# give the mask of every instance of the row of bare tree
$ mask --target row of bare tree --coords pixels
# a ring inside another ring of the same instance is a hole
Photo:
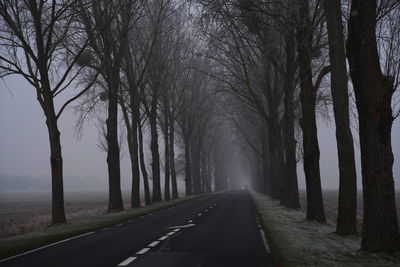
[[[351,126],[355,126],[359,133],[361,155],[364,209],[361,249],[369,252],[384,251],[392,252],[400,250],[400,243],[392,167],[393,159],[391,140],[391,126],[398,113],[396,91],[399,87],[400,63],[400,5],[399,1],[353,0],[350,6],[339,0],[298,0],[294,1],[232,0],[215,1],[199,0],[202,14],[201,28],[212,52],[209,56],[216,67],[210,75],[220,83],[219,88],[226,96],[224,107],[244,151],[251,160],[253,168],[253,183],[259,191],[279,200],[281,204],[289,208],[296,209],[300,207],[296,168],[297,161],[303,161],[307,193],[307,219],[323,223],[325,219],[319,163],[320,155],[317,133],[317,116],[330,116],[326,106],[332,104],[336,128],[337,151],[339,162],[339,193],[337,227],[336,231],[339,236],[357,234],[357,190],[354,148]],[[349,70],[352,83],[348,83]],[[351,106],[355,101],[356,109]]]
[[[120,177],[120,150],[125,138],[132,171],[131,208],[141,206],[140,188],[143,181],[145,204],[178,198],[178,176],[184,173],[186,196],[231,188],[233,144],[241,148],[251,165],[253,187],[278,200],[286,207],[296,209],[300,207],[296,168],[298,160],[303,160],[307,191],[307,219],[325,223],[319,162],[320,153],[317,135],[317,115],[328,116],[326,105],[332,104],[335,121],[339,166],[339,197],[337,235],[356,234],[357,187],[353,140],[351,129],[352,122],[358,127],[361,153],[364,208],[362,236],[362,249],[366,251],[399,251],[400,243],[392,167],[391,125],[399,114],[397,89],[400,81],[400,3],[395,0],[351,0],[351,7],[338,0],[217,0],[178,1],[170,0],[0,0],[0,77],[16,74],[25,79],[36,91],[38,101],[43,110],[49,135],[52,182],[53,224],[66,222],[63,192],[63,160],[58,122],[66,108],[74,102],[80,115],[78,125],[82,126],[87,119],[98,121],[101,145],[107,153],[109,188],[108,212],[123,210]],[[147,139],[150,143],[150,160],[147,159]],[[350,69],[351,83],[347,82]],[[160,143],[164,154],[160,155]]]
[[[0,1],[0,62],[1,76],[18,75],[28,81],[36,91],[38,101],[43,110],[49,135],[52,185],[52,224],[65,223],[62,149],[59,128],[59,118],[73,101],[79,116],[77,125],[81,130],[86,120],[94,120],[99,128],[99,144],[107,153],[109,192],[108,212],[124,210],[121,191],[120,150],[122,145],[128,149],[132,173],[131,208],[141,206],[140,186],[143,181],[145,206],[158,201],[178,198],[178,177],[183,171],[180,167],[184,165],[184,177],[187,195],[211,192],[216,179],[212,178],[216,164],[214,159],[217,152],[214,145],[217,141],[211,133],[217,121],[215,116],[217,108],[213,80],[206,74],[211,68],[209,59],[204,56],[206,49],[196,29],[196,22],[186,1],[158,0],[56,0],[50,0]],[[174,155],[176,149],[183,152],[183,161]],[[165,180],[163,195],[161,180]],[[150,151],[146,148],[148,139],[150,143]],[[164,150],[164,156],[160,156],[160,150]],[[151,159],[151,169],[147,166]],[[159,140],[164,147],[160,149]]]

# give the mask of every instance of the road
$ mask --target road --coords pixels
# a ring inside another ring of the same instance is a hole
[[[255,206],[250,194],[246,191],[234,191],[204,196],[185,203],[126,223],[103,229],[45,247],[0,263],[0,266],[30,267],[43,266],[59,267],[94,266],[180,267],[208,267],[239,266],[244,267],[275,266],[267,244],[262,236],[256,215]]]

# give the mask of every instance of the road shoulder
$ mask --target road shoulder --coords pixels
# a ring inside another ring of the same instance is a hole
[[[374,253],[368,254],[359,250],[360,246],[360,238],[356,236],[348,237],[341,237],[335,234],[335,227],[330,224],[322,224],[311,222],[305,220],[305,214],[301,211],[295,210],[291,210],[279,205],[279,202],[261,194],[251,193],[256,204],[261,223],[266,233],[271,250],[277,262],[282,266],[370,266],[400,266],[400,253],[389,255],[385,253]]]

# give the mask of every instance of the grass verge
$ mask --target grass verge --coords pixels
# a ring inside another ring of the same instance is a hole
[[[50,226],[38,231],[28,233],[8,238],[0,239],[0,260],[34,249],[65,239],[114,225],[134,219],[147,214],[155,212],[190,201],[200,196],[193,196],[180,199],[156,203],[148,206],[116,213],[112,213],[84,218],[78,222]]]
[[[385,253],[366,253],[359,250],[360,246],[360,237],[355,236],[347,237],[341,237],[335,234],[335,227],[330,224],[322,224],[311,222],[305,220],[305,214],[301,211],[291,210],[279,205],[279,201],[272,200],[271,198],[256,193],[252,193],[260,218],[273,254],[280,266],[400,266],[400,253],[397,253],[389,255]]]

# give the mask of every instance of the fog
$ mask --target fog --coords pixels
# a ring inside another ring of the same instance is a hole
[[[10,76],[0,83],[0,123],[1,127],[0,134],[0,176],[30,176],[50,182],[49,144],[44,115],[35,97],[35,91],[22,78],[15,76]],[[75,127],[76,117],[73,108],[68,108],[59,121],[64,159],[64,182],[66,191],[83,190],[107,191],[107,176],[106,153],[100,150],[98,146],[98,131],[93,122],[88,121],[81,135],[77,135]],[[322,185],[323,189],[338,189],[338,164],[333,115],[329,121],[319,118],[318,127],[318,132],[321,155],[320,161]],[[396,189],[400,189],[400,121],[398,118],[393,124],[392,143],[395,162],[393,169]],[[126,149],[122,149],[121,172],[121,179],[122,191],[129,191],[131,186],[131,173],[128,153]],[[361,189],[361,177],[360,154],[357,134],[353,131],[356,155],[358,188]],[[297,168],[299,180],[299,188],[305,189],[304,173],[300,162]],[[178,182],[179,187],[182,191],[184,187],[182,177],[179,177]],[[160,155],[163,148],[162,142],[160,139]],[[246,180],[245,174],[242,179]],[[147,147],[149,142],[145,142]]]

